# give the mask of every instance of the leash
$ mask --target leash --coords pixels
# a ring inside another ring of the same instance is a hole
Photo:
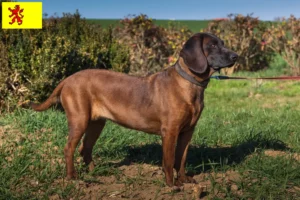
[[[212,78],[218,80],[226,80],[230,79],[237,80],[300,80],[300,76],[290,76],[274,77],[261,77],[257,78],[251,77],[237,77],[221,76],[212,76],[209,78]]]

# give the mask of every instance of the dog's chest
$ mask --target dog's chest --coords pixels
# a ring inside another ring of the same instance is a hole
[[[204,107],[204,102],[201,102],[201,103],[193,108],[191,120],[190,125],[191,126],[197,125],[196,124],[200,117],[203,109]]]
[[[199,96],[198,94],[197,96],[192,102],[192,104],[190,108],[190,117],[191,115],[190,120],[191,118],[190,122],[190,126],[194,126],[197,122],[199,119],[204,108],[204,97],[202,92]]]

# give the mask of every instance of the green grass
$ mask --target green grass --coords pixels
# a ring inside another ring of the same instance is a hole
[[[161,26],[166,27],[172,24],[173,25],[176,27],[180,27],[184,26],[190,29],[191,31],[195,32],[199,32],[203,29],[207,27],[207,26],[210,21],[208,20],[159,20],[154,19],[154,24]],[[100,24],[101,26],[105,28],[111,26],[116,26],[120,25],[119,21],[121,20],[117,19],[87,19],[88,22],[92,24]]]
[[[87,21],[88,22],[92,24],[98,24],[105,28],[110,27],[108,26],[113,26],[120,25],[120,19],[86,19]]]
[[[207,27],[210,21],[208,20],[154,20],[154,23],[160,26],[166,27],[172,24],[178,27],[184,26],[191,30],[193,32],[199,32],[203,29]]]
[[[300,122],[300,82],[286,81],[223,81],[211,80],[210,84],[205,93],[205,109],[194,133],[188,156],[187,170],[193,173],[200,184],[207,184],[207,190],[199,195],[215,199],[300,199],[300,160],[293,157],[300,154]],[[80,176],[79,181],[69,182],[64,181],[65,170],[63,150],[67,137],[67,125],[64,113],[53,109],[40,113],[21,109],[14,112],[0,117],[0,199],[42,199],[57,195],[61,199],[82,198],[88,195],[87,188],[96,186],[102,189],[97,190],[98,194],[107,197],[112,194],[103,189],[108,184],[101,182],[106,178],[114,178],[114,187],[121,185],[125,187],[122,195],[127,198],[134,198],[137,192],[143,190],[150,190],[151,186],[157,188],[152,197],[159,197],[164,194],[166,199],[181,195],[179,199],[190,199],[190,194],[188,189],[177,194],[167,194],[162,191],[164,184],[163,176],[156,178],[146,174],[142,166],[146,164],[154,167],[161,166],[161,142],[160,137],[126,129],[109,122],[106,126],[95,147],[93,153],[97,168],[91,173],[85,172],[82,162],[78,160],[79,156],[76,152],[75,164]],[[125,175],[124,168],[133,167],[139,165],[136,175],[131,176]],[[275,72],[258,73],[243,73],[243,75],[254,76],[274,75]],[[238,177],[229,182],[227,173],[235,172]],[[267,155],[266,151],[275,152],[275,156]]]

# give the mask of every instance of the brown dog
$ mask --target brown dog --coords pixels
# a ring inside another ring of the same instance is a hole
[[[68,122],[69,134],[68,141],[64,149],[66,164],[67,178],[72,178],[76,176],[74,165],[74,152],[83,135],[85,135],[81,146],[79,150],[90,170],[94,167],[92,159],[92,149],[104,126],[107,119],[129,128],[160,135],[162,139],[163,157],[163,167],[168,187],[173,185],[173,167],[177,172],[177,178],[174,185],[179,186],[187,182],[195,182],[192,178],[185,175],[185,163],[189,144],[196,124],[204,107],[204,91],[209,81],[210,76],[216,71],[233,65],[237,59],[238,55],[224,47],[224,42],[214,35],[206,33],[196,33],[183,46],[177,63],[161,72],[145,77],[136,77],[105,70],[86,70],[78,72],[62,81],[43,104],[30,104],[35,111],[42,111],[47,109],[52,105],[60,102],[65,110]]]

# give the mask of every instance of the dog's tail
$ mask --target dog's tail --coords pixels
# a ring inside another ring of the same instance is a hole
[[[32,109],[36,111],[43,111],[48,109],[53,105],[59,103],[60,99],[59,99],[61,91],[64,85],[64,81],[62,81],[54,90],[50,96],[49,96],[47,100],[40,104],[35,104],[37,103],[30,102],[30,104],[29,104]]]

